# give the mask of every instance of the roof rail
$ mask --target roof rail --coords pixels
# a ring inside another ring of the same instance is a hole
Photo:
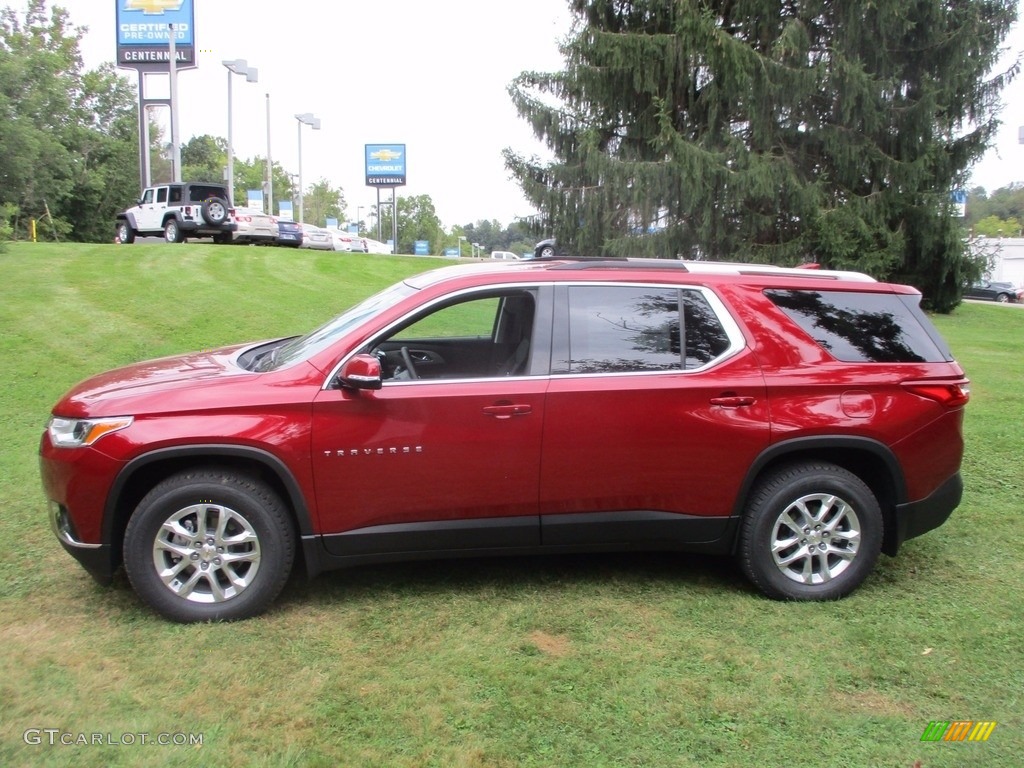
[[[684,271],[688,271],[686,264],[678,260],[656,259],[641,259],[621,257],[601,257],[597,258],[579,257],[564,257],[551,259],[556,262],[562,261],[551,269],[557,270],[621,269],[625,267],[652,269],[668,269]]]
[[[784,267],[775,265],[740,262],[708,261],[628,257],[599,257],[555,256],[523,260],[527,262],[550,263],[553,270],[578,270],[634,268],[639,269],[659,269],[706,274],[727,274],[751,276],[757,275],[766,276],[775,275],[822,280],[846,280],[860,282],[875,282],[874,278],[864,273],[852,271],[823,269],[818,265],[802,265],[794,267]]]

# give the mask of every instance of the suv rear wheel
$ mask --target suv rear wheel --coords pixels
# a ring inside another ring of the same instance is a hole
[[[164,229],[164,237],[166,242],[171,243],[178,243],[184,241],[180,228],[176,219],[170,218],[165,222]]]
[[[268,486],[249,476],[229,470],[206,469],[174,475],[154,487],[135,508],[124,536],[124,563],[129,580],[142,599],[165,617],[180,622],[244,619],[264,611],[282,589],[290,573],[294,558],[294,533],[284,505]]]
[[[765,594],[776,599],[805,600],[828,600],[843,597],[858,587],[872,570],[881,549],[883,522],[878,502],[866,484],[855,475],[838,466],[823,462],[807,462],[782,467],[762,478],[752,493],[740,534],[739,553],[740,566],[750,580]]]

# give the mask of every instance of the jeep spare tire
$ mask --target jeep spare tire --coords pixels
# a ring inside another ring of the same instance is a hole
[[[228,215],[228,207],[226,201],[219,198],[210,198],[202,202],[201,209],[201,214],[204,221],[213,226],[220,226],[226,222]]]

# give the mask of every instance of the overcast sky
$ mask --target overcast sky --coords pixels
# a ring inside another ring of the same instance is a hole
[[[198,67],[179,74],[181,140],[204,134],[227,137],[227,71],[221,60],[245,59],[260,71],[258,84],[233,75],[233,144],[236,157],[250,158],[267,154],[267,95],[270,103],[271,156],[291,173],[298,171],[298,113],[311,112],[322,120],[321,131],[302,127],[302,172],[306,186],[322,178],[344,189],[350,219],[376,201],[376,193],[364,181],[364,144],[406,143],[408,181],[399,196],[429,194],[445,227],[496,218],[503,224],[534,212],[504,167],[501,151],[507,146],[526,154],[547,154],[524,120],[514,112],[506,88],[522,70],[556,71],[563,67],[557,44],[570,30],[570,18],[564,0],[517,0],[513,3],[458,0],[296,0],[276,4],[195,0],[195,33]],[[993,148],[975,168],[972,182],[993,190],[1024,178],[1024,145],[1018,144],[1017,129],[1024,124],[1024,74],[1004,94],[1003,127]],[[68,9],[74,24],[89,27],[81,47],[87,69],[115,59],[115,3],[110,0],[49,0]],[[1024,49],[1020,23],[1006,43],[1015,52]],[[135,71],[120,70],[134,81]]]

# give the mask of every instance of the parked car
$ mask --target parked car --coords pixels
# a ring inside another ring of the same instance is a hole
[[[233,242],[240,244],[276,244],[279,231],[276,218],[258,209],[250,208],[235,208],[235,219],[238,227],[232,235]]]
[[[503,260],[516,261],[521,260],[522,257],[515,253],[508,251],[491,251],[490,258],[494,260]]]
[[[919,291],[854,273],[677,260],[577,260],[467,263],[404,279],[309,333],[145,362],[98,375],[74,387],[55,404],[40,443],[41,472],[52,528],[63,547],[104,584],[122,564],[139,597],[169,619],[186,622],[245,618],[263,612],[285,585],[300,550],[306,572],[396,560],[512,554],[654,550],[734,555],[748,579],[769,598],[825,601],[846,596],[866,580],[880,552],[895,556],[902,543],[942,524],[960,502],[967,378],[919,304]]]
[[[300,224],[290,219],[275,218],[278,228],[277,244],[281,246],[294,247],[301,247],[303,240],[303,232]]]
[[[362,245],[361,240],[358,236],[342,230],[334,228],[327,228],[332,240],[333,250],[338,251],[349,252],[362,250]]]
[[[550,258],[560,254],[557,247],[557,242],[555,238],[550,238],[539,241],[534,248],[534,258]]]
[[[349,233],[352,239],[352,251],[355,252],[368,253],[368,245],[365,237],[353,233]]]
[[[309,249],[328,250],[333,250],[333,242],[329,231],[311,224],[303,223],[300,225],[303,233],[303,239],[300,247]]]
[[[217,243],[229,243],[237,227],[227,188],[223,184],[204,182],[184,182],[158,185],[145,189],[137,203],[116,216],[116,231],[117,242],[128,244],[134,242],[136,236],[162,235],[168,243],[182,243],[189,237],[210,237]]]
[[[392,252],[391,246],[387,244],[371,238],[363,238],[367,248],[366,252],[374,254],[391,254]]]
[[[1015,303],[1024,301],[1024,289],[1018,288],[1008,282],[997,282],[984,280],[971,284],[963,295],[968,298],[996,301],[1002,303]]]

